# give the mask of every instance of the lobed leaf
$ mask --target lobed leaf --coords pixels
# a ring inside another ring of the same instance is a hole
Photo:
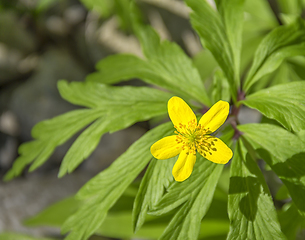
[[[253,239],[286,239],[280,228],[270,192],[262,174],[259,168],[249,154],[242,141],[239,139],[236,145],[231,165],[231,170],[228,205],[228,212],[230,220],[230,230],[227,239]]]
[[[146,59],[141,59],[132,55],[123,54],[110,56],[100,61],[96,66],[98,72],[88,76],[86,81],[92,81],[104,83],[116,83],[123,80],[127,80],[133,78],[139,78],[148,83],[156,85],[166,89],[188,99],[195,99],[210,107],[211,103],[197,69],[193,64],[191,59],[187,56],[177,44],[165,40],[161,42],[159,37],[151,27],[147,26],[142,26],[135,24],[135,31],[142,45],[143,51],[145,53]]]
[[[200,231],[200,224],[202,219],[205,215],[210,207],[216,186],[224,165],[215,164],[205,159],[199,154],[197,154],[197,162],[195,165],[193,173],[188,179],[181,183],[179,182],[174,182],[167,190],[167,192],[155,207],[148,213],[155,215],[163,215],[182,205],[171,220],[169,224],[159,239],[164,239],[168,240],[173,239],[177,240],[180,239],[197,239]]]
[[[285,58],[298,55],[304,55],[305,51],[304,43],[305,41],[305,27],[304,20],[299,18],[291,24],[277,27],[264,38],[257,49],[254,58],[253,63],[244,84],[243,89],[247,92],[249,91],[250,87],[262,77],[268,73],[270,73],[280,66],[280,65]]]
[[[90,109],[85,109],[83,110],[75,110],[64,114],[49,120],[46,120],[36,124],[32,130],[32,136],[37,139],[30,142],[21,144],[18,150],[20,155],[14,162],[13,167],[5,174],[4,180],[8,181],[20,175],[26,166],[34,161],[33,165],[30,167],[30,171],[34,170],[45,162],[53,152],[56,147],[64,143],[75,134],[83,128],[88,124],[93,121],[99,117],[101,113],[97,111]]]
[[[72,239],[75,240],[86,239],[96,231],[102,224],[106,216],[108,211],[114,204],[130,184],[143,169],[152,157],[150,151],[150,147],[154,142],[163,137],[172,133],[173,128],[171,123],[166,123],[150,131],[137,141],[107,169],[99,174],[84,185],[76,196],[80,199],[86,200],[82,207],[74,214],[67,219],[62,228],[62,232],[65,233],[70,232],[66,239],[68,240]]]
[[[305,145],[298,136],[295,135],[278,126],[267,124],[247,124],[245,125],[238,126],[238,129],[244,133],[243,137],[250,142],[262,159],[264,159],[271,168],[273,170],[286,186],[293,201],[301,214],[305,214],[305,207],[303,201],[305,198],[305,169],[304,165],[305,149]]]
[[[239,82],[240,61],[242,42],[242,35],[244,15],[244,6],[245,0],[216,0],[217,8],[219,13],[221,17],[226,30],[226,34],[228,38],[232,51],[233,59],[234,63],[235,83],[238,88]]]
[[[36,140],[29,143],[22,144],[19,150],[20,156],[14,163],[13,168],[5,175],[5,180],[9,180],[19,175],[27,165],[33,162],[29,170],[33,171],[44,163],[54,151],[56,147],[64,143],[88,124],[92,123],[77,139],[67,153],[63,160],[59,174],[59,178],[71,172],[85,159],[94,151],[104,133],[117,131],[126,128],[139,121],[144,121],[154,117],[162,115],[167,112],[166,103],[172,95],[168,93],[146,87],[133,87],[127,86],[121,87],[107,86],[102,84],[91,82],[73,82],[69,84],[65,81],[59,81],[58,86],[60,93],[64,99],[74,104],[91,108],[72,111],[49,120],[38,123],[32,130],[32,135]]]
[[[197,32],[201,39],[203,46],[210,50],[214,57],[225,74],[227,79],[230,83],[232,96],[236,96],[237,89],[239,85],[240,51],[241,51],[241,38],[243,18],[243,6],[244,0],[230,0],[216,1],[219,13],[217,12],[208,4],[206,0],[185,0],[185,1],[193,11],[190,15],[192,26]]]
[[[274,119],[281,123],[284,127],[291,131],[298,132],[305,128],[305,93],[305,81],[299,81],[297,82],[292,82],[284,84],[277,85],[266,89],[261,90],[253,94],[249,95],[246,99],[240,102],[247,106],[258,110],[267,117]]]
[[[164,194],[164,190],[168,188],[171,182],[173,182],[173,177],[171,171],[174,164],[178,157],[174,157],[174,158],[163,161],[160,160],[152,159],[146,172],[142,180],[135,200],[132,214],[133,216],[133,226],[134,232],[138,231],[144,223],[148,210],[153,208],[159,201]]]

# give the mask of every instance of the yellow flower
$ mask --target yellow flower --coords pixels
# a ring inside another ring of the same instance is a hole
[[[232,158],[233,154],[230,148],[221,140],[213,136],[209,135],[217,130],[225,121],[229,113],[229,104],[224,101],[219,101],[210,108],[201,118],[198,125],[197,123],[197,119],[194,113],[184,100],[178,97],[172,97],[168,102],[168,110],[169,116],[176,129],[175,133],[176,135],[165,137],[153,144],[150,149],[153,156],[160,160],[168,159],[180,154],[172,170],[172,173],[176,181],[180,182],[186,180],[191,175],[196,159],[196,151],[209,160],[215,163],[221,164],[225,164]]]

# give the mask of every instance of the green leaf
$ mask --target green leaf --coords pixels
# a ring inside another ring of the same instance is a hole
[[[218,65],[210,51],[204,49],[201,51],[193,57],[193,62],[196,68],[197,68],[203,82],[206,83],[206,82],[213,74]],[[202,67],[203,65],[204,67],[204,68]]]
[[[171,172],[174,164],[178,157],[174,157],[174,158],[163,161],[152,159],[152,160],[142,180],[134,203],[133,212],[133,226],[134,232],[138,231],[144,223],[148,209],[152,209],[159,201],[164,194],[164,190],[168,188],[170,183],[174,180]]]
[[[215,102],[215,103],[220,100],[228,101],[229,103],[230,99],[230,87],[227,80],[224,75],[222,71],[219,69],[215,71],[213,81],[213,86],[212,90],[213,102]]]
[[[305,93],[305,81],[300,81],[296,82],[292,82],[278,85],[265,89],[259,91],[246,97],[246,99],[240,102],[251,108],[259,110],[263,114],[267,117],[276,120],[282,124],[286,128],[291,131],[298,132],[305,128]]]
[[[229,42],[232,49],[233,56],[234,62],[235,83],[238,88],[239,85],[240,58],[242,43],[242,35],[244,15],[244,4],[245,0],[216,0],[217,8],[224,24]]]
[[[305,225],[305,218],[300,215],[297,208],[296,208],[295,204],[291,203],[287,203],[287,204],[283,206],[282,210],[279,214],[279,219],[283,233],[286,235],[289,240],[293,240],[298,239],[297,237],[297,233],[300,229],[304,229]]]
[[[282,13],[291,14],[301,15],[303,8],[304,3],[302,3],[302,0],[278,0],[278,5],[279,3],[280,10]]]
[[[160,86],[185,98],[196,99],[210,107],[211,103],[197,69],[194,66],[191,59],[187,56],[177,44],[165,40],[161,42],[159,37],[151,27],[137,25],[135,29],[142,46],[146,59],[141,59],[132,55],[123,54],[110,56],[100,61],[96,66],[98,73],[95,73],[87,78],[87,81],[95,81],[103,83],[114,83],[133,78],[139,78],[148,83]]]
[[[65,156],[60,168],[59,177],[71,172],[85,159],[92,153],[97,146],[101,138],[104,133],[117,131],[125,128],[139,121],[143,121],[162,114],[166,113],[166,103],[171,96],[172,95],[158,90],[145,87],[129,87],[131,86],[117,87],[109,86],[97,83],[88,82],[84,83],[73,83],[69,84],[62,80],[59,84],[59,90],[64,99],[72,103],[79,105],[96,108],[105,113],[102,117],[95,122],[82,133],[73,144]]]
[[[230,84],[232,96],[234,99],[239,83],[240,52],[241,46],[241,37],[243,18],[243,4],[244,0],[231,0],[217,1],[219,13],[214,10],[205,0],[184,0],[191,7],[193,11],[190,16],[192,25],[197,32],[201,39],[203,46],[210,50],[214,57],[225,74]]]
[[[143,169],[152,157],[150,150],[150,146],[159,139],[172,133],[173,131],[172,123],[166,123],[150,131],[137,141],[123,154],[107,169],[99,174],[84,185],[77,195],[77,197],[83,200],[86,200],[82,207],[73,215],[69,217],[62,227],[62,232],[66,233],[70,231],[70,234],[65,238],[68,240],[72,239],[75,240],[86,239],[96,231],[102,224],[106,216],[108,211],[131,183]]]
[[[272,72],[279,67],[283,60],[288,57],[300,55],[305,55],[305,49],[304,45],[305,39],[305,27],[304,20],[299,18],[295,22],[290,25],[280,26],[276,28],[265,37],[261,43],[256,51],[254,58],[253,63],[244,84],[243,89],[248,92],[251,86],[262,77],[268,73]]]
[[[16,233],[10,232],[2,232],[4,233],[0,233],[0,239],[3,240],[57,240],[53,238],[52,239],[50,238],[34,237],[32,237],[28,235]]]
[[[133,233],[132,222],[132,208],[135,195],[133,193],[135,189],[135,186],[131,185],[123,194],[115,204],[109,211],[102,225],[95,233],[104,236],[115,238],[130,238],[153,239],[157,239],[162,233],[166,227],[171,216],[172,215],[161,217],[148,216],[146,221],[136,234]],[[226,209],[227,203],[227,194],[216,190],[213,202],[207,214],[206,218],[202,221],[199,239],[208,239],[212,236],[216,239],[220,236],[225,237],[229,227],[229,223],[227,219]],[[83,203],[83,201],[70,197],[54,204],[50,206],[37,215],[25,221],[26,226],[47,226],[58,227],[62,225],[67,218],[77,210]]]
[[[229,233],[227,239],[259,239],[286,239],[280,228],[270,192],[262,174],[259,168],[247,151],[242,141],[239,139],[236,146],[231,164],[231,171],[228,206],[228,212],[231,224]]]
[[[277,192],[275,196],[275,199],[278,200],[285,200],[290,198],[288,189],[287,188],[285,185],[282,185]]]
[[[5,175],[5,180],[9,180],[16,176],[20,175],[25,166],[33,162],[30,171],[33,171],[44,163],[54,151],[56,147],[64,143],[83,128],[94,121],[77,139],[67,153],[63,160],[59,175],[60,177],[64,176],[67,172],[71,172],[85,159],[89,156],[96,147],[103,134],[107,132],[114,132],[126,128],[139,121],[144,121],[154,117],[167,113],[166,102],[173,95],[159,90],[146,87],[132,87],[128,86],[120,87],[109,86],[92,82],[76,82],[68,83],[65,81],[59,81],[58,86],[61,96],[68,101],[74,104],[86,107],[93,108],[72,111],[49,120],[38,123],[32,130],[32,136],[37,140],[21,145],[19,150],[20,156],[14,163],[13,168]]]
[[[197,154],[197,161],[192,174],[188,179],[181,183],[179,182],[174,182],[167,190],[167,192],[153,210],[148,213],[155,215],[163,215],[182,205],[176,213],[159,239],[164,239],[168,240],[173,239],[177,240],[180,239],[197,239],[200,231],[200,224],[202,219],[205,215],[210,207],[216,186],[224,165],[216,164],[205,159],[199,154]]]
[[[304,176],[305,168],[304,162],[305,154],[305,145],[298,136],[295,135],[278,126],[267,124],[247,124],[245,125],[238,126],[238,129],[244,133],[243,137],[250,142],[262,159],[264,159],[271,168],[273,170],[286,186],[292,199],[299,210],[303,215],[305,212],[304,200],[305,198],[305,174]]]
[[[62,144],[87,125],[99,117],[101,113],[93,109],[85,109],[81,110],[75,110],[64,114],[49,120],[46,120],[36,124],[32,130],[32,135],[36,140],[22,144],[18,150],[20,155],[15,161],[12,168],[8,172],[5,176],[4,180],[8,181],[20,175],[25,167],[29,164],[34,161],[34,162],[30,169],[32,171],[39,166],[45,162],[52,153],[56,147]]]

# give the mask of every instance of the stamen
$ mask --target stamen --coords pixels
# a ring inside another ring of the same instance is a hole
[[[203,154],[204,158],[208,152],[211,156],[213,152],[217,151],[217,148],[215,147],[215,143],[217,139],[213,137],[208,135],[210,132],[209,128],[205,128],[200,124],[198,124],[197,126],[195,118],[187,123],[187,125],[180,123],[179,122],[178,127],[174,126],[176,129],[175,134],[177,134],[176,139],[177,144],[182,144],[182,150],[188,150],[186,154],[193,154],[195,155],[197,150],[202,156]],[[181,147],[177,147],[177,149],[179,148]]]

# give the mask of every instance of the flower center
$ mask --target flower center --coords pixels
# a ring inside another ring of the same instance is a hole
[[[184,150],[188,149],[188,154],[192,154],[196,155],[196,150],[204,157],[208,154],[212,155],[214,151],[218,151],[217,150],[215,146],[215,143],[218,139],[214,137],[206,134],[209,132],[209,128],[205,128],[199,124],[197,126],[195,119],[189,121],[187,125],[180,123],[179,122],[179,126],[174,126],[176,129],[175,133],[177,134],[176,139],[176,140],[178,144],[182,143],[182,150]]]

